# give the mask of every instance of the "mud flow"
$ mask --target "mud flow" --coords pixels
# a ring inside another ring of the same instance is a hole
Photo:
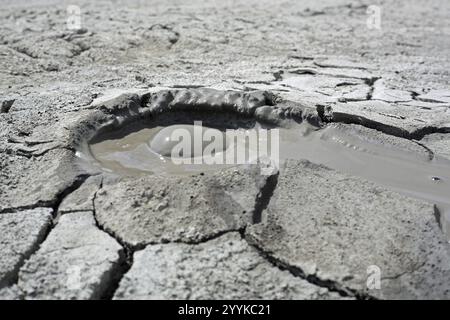
[[[407,195],[434,203],[441,213],[450,213],[450,160],[431,155],[426,149],[411,141],[395,138],[415,147],[409,149],[400,144],[385,141],[381,138],[368,137],[362,134],[358,126],[339,124],[331,124],[321,129],[305,123],[291,125],[287,128],[274,128],[250,119],[203,119],[199,133],[203,135],[207,132],[216,136],[221,136],[224,142],[221,147],[214,149],[214,156],[223,156],[245,150],[247,157],[246,163],[255,162],[255,151],[247,139],[243,145],[226,138],[238,131],[267,131],[270,138],[273,131],[278,130],[279,141],[278,150],[273,151],[273,141],[267,142],[270,157],[279,157],[278,162],[281,168],[285,159],[305,159],[348,174],[362,177]],[[212,160],[202,156],[212,141],[203,141],[194,148],[192,140],[191,149],[185,154],[178,152],[175,158],[191,158],[191,164],[176,164],[172,152],[177,142],[173,142],[169,137],[180,128],[194,137],[195,124],[193,118],[187,119],[181,115],[177,117],[162,118],[148,122],[136,123],[115,131],[102,133],[92,139],[83,152],[95,166],[103,171],[120,175],[135,176],[150,174],[185,175],[217,170],[238,165],[231,163],[214,164]],[[267,136],[258,135],[258,140],[270,140]],[[391,137],[381,133],[374,136]]]

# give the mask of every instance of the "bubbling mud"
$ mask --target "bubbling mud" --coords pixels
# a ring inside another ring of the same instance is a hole
[[[159,155],[166,157],[186,157],[195,158],[202,157],[205,153],[205,151],[211,143],[216,142],[219,148],[214,149],[215,153],[222,153],[226,151],[229,145],[224,132],[217,129],[205,127],[201,125],[197,125],[174,125],[163,128],[156,133],[151,139],[149,143],[151,151]],[[185,150],[180,147],[180,152],[176,153],[174,152],[182,139],[184,138],[188,139],[187,143],[190,147]],[[206,136],[210,137],[210,139],[202,139]],[[196,136],[200,136],[200,139],[196,139]]]
[[[168,174],[183,175],[216,170],[239,165],[256,163],[259,159],[258,152],[262,145],[266,146],[265,158],[269,158],[272,150],[272,143],[270,136],[276,136],[256,122],[255,128],[220,129],[190,124],[164,126],[144,127],[134,132],[123,132],[119,130],[113,133],[109,133],[107,138],[90,144],[88,152],[92,157],[96,166],[104,171],[121,175],[134,176],[144,174]],[[249,136],[253,136],[256,140],[252,141]],[[182,144],[185,148],[179,148]],[[280,141],[277,136],[276,142]]]
[[[437,156],[433,156],[424,148],[413,142],[399,138],[395,138],[372,130],[372,135],[365,135],[368,129],[354,125],[332,124],[320,129],[306,123],[294,123],[288,128],[271,128],[252,120],[243,128],[214,125],[206,125],[200,129],[202,135],[207,129],[226,140],[227,136],[237,130],[279,130],[278,160],[282,171],[284,159],[305,159],[342,172],[367,179],[404,194],[431,202],[437,205],[436,212],[442,215],[450,215],[450,160]],[[183,175],[218,170],[237,165],[232,163],[211,164],[204,161],[193,163],[175,164],[171,153],[175,143],[169,138],[178,129],[182,129],[193,134],[195,127],[192,121],[181,124],[173,123],[159,125],[143,124],[126,127],[97,137],[90,143],[86,152],[97,167],[104,171],[120,175],[137,176],[144,174]],[[179,155],[183,157],[202,158],[203,152],[208,145],[209,141],[201,141],[199,150],[193,147],[187,155]],[[224,142],[223,147],[215,150],[216,155],[226,155],[237,143]],[[245,142],[244,149],[252,149]],[[450,234],[450,230],[445,231]]]

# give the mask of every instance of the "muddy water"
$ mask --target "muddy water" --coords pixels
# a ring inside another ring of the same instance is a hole
[[[333,127],[323,129],[303,135],[291,130],[284,130],[280,135],[280,152],[281,158],[307,159],[312,162],[322,164],[333,169],[370,180],[404,194],[436,204],[441,214],[450,216],[450,160],[437,156],[431,159],[425,154],[406,151],[392,145],[386,145],[376,141],[368,142],[350,131],[343,131]]]
[[[124,136],[120,131],[113,134],[109,134],[107,139],[89,145],[90,152],[96,161],[96,165],[105,171],[115,173],[122,175],[135,176],[145,174],[163,174],[186,175],[217,170],[223,168],[235,166],[235,163],[227,164],[215,164],[211,165],[212,161],[208,162],[209,158],[201,156],[208,143],[202,141],[200,151],[193,149],[195,148],[193,126],[181,125],[173,125],[168,127],[158,126],[147,128],[143,128],[135,132],[127,133]],[[184,129],[191,133],[190,137],[192,137],[190,154],[177,153],[176,158],[190,158],[191,161],[186,161],[180,164],[171,155],[172,150],[179,143],[170,139],[171,133],[180,129]],[[202,136],[207,131],[211,130],[216,132],[223,137],[224,147],[215,151],[216,156],[224,155],[231,149],[226,144],[225,131],[206,127],[202,127],[201,132]]]
[[[331,126],[321,129],[302,124],[289,129],[279,128],[279,156],[281,164],[284,159],[305,159],[315,163],[321,164],[336,170],[365,178],[407,195],[435,203],[443,216],[450,215],[450,160],[436,156],[432,160],[427,153],[408,151],[393,144],[385,143],[379,139],[365,139],[355,130],[343,130],[336,126]],[[176,128],[184,127],[174,125],[167,127],[142,128],[136,131],[125,133],[115,133],[90,145],[90,152],[97,165],[106,171],[113,172],[123,175],[157,174],[189,174],[214,170],[233,166],[233,164],[210,165],[204,163],[176,165],[169,155],[174,143],[167,143],[167,136]],[[231,149],[238,150],[238,143],[233,143],[217,149],[215,155],[226,155]],[[208,144],[202,143],[197,153],[192,149],[191,158],[197,158]],[[448,217],[442,224],[445,229],[449,228]],[[246,140],[243,148],[252,149]],[[256,123],[255,130],[261,130],[262,126]],[[226,138],[228,133],[222,130],[220,134]],[[193,126],[184,126],[192,132]],[[449,235],[450,230],[445,230]]]

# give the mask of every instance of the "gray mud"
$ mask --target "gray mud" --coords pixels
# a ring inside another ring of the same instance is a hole
[[[333,124],[321,128],[305,123],[297,123],[290,121],[288,126],[279,128],[279,160],[283,163],[286,159],[307,160],[352,175],[361,177],[409,196],[428,201],[437,205],[437,215],[450,213],[450,160],[432,154],[420,145],[407,149],[404,145],[378,138],[367,138],[368,132],[361,132],[361,126]],[[147,124],[129,125],[119,130],[96,136],[85,150],[84,155],[92,164],[106,172],[129,176],[137,176],[145,174],[158,174],[183,175],[220,170],[237,164],[208,164],[203,161],[197,164],[176,164],[171,160],[170,151],[174,144],[164,145],[161,135],[169,138],[172,130],[183,128],[189,130],[193,134],[194,125],[173,125],[173,123],[190,123],[187,119],[180,116],[173,118],[169,115],[169,126]],[[231,129],[224,124],[231,116],[217,115],[215,121],[210,120],[206,122],[210,125],[209,129],[220,130],[226,142],[227,133],[239,130],[248,130],[271,129],[264,123],[241,119],[240,124],[246,127]],[[231,147],[227,144],[222,152],[226,152]],[[209,143],[203,142],[203,149]],[[203,132],[208,127],[203,126]],[[248,142],[244,147],[249,148]],[[450,230],[443,230],[449,234]]]
[[[430,0],[368,2],[357,0],[260,0],[230,1],[128,0],[104,1],[2,0],[0,10],[0,257],[0,299],[92,299],[168,297],[192,298],[306,298],[450,299],[450,246],[442,231],[450,235],[449,189],[450,129],[450,30],[448,26],[449,0]],[[180,124],[191,125],[195,119],[218,131],[281,128],[280,172],[263,174],[261,165],[224,167],[205,166],[175,167],[159,158],[171,148],[160,129]],[[371,267],[379,268],[380,287],[368,287]],[[81,26],[72,25],[75,17],[67,5],[79,6]]]

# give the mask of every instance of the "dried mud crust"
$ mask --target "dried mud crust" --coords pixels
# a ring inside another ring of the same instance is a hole
[[[426,228],[420,239],[437,239],[442,237],[435,220],[432,206],[417,201],[413,201],[358,178],[345,176],[312,164],[303,164],[270,176],[262,176],[258,167],[226,170],[215,173],[179,178],[151,176],[136,179],[113,177],[103,173],[85,171],[72,159],[63,167],[64,178],[69,172],[80,180],[70,181],[69,189],[60,191],[53,202],[57,224],[28,262],[19,268],[16,284],[25,298],[69,298],[75,296],[82,298],[111,298],[117,288],[125,285],[120,280],[125,274],[126,292],[133,292],[131,279],[138,279],[143,268],[132,268],[136,252],[159,244],[212,245],[231,232],[241,232],[244,241],[249,240],[254,249],[240,251],[238,260],[258,254],[271,268],[265,267],[272,278],[288,273],[313,287],[283,297],[325,298],[328,291],[334,292],[334,297],[387,298],[404,296],[418,298],[448,295],[445,285],[436,294],[434,282],[428,282],[428,274],[441,283],[447,283],[439,269],[426,267],[423,258],[415,260],[419,252],[438,261],[446,261],[449,253],[443,238],[434,245],[426,240],[418,246],[407,246],[416,242],[399,235],[406,245],[393,249],[379,238],[379,250],[368,254],[368,261],[382,256],[384,261],[396,261],[396,266],[383,280],[385,291],[368,291],[362,287],[364,271],[333,267],[333,261],[323,261],[320,255],[304,262],[289,252],[298,244],[302,249],[304,243],[336,242],[333,237],[345,230],[320,221],[322,239],[316,241],[312,235],[300,240],[288,238],[290,228],[298,225],[290,223],[286,227],[276,219],[283,219],[281,212],[288,208],[295,208],[290,199],[306,196],[311,188],[301,182],[307,172],[311,173],[311,181],[323,175],[326,179],[315,192],[317,199],[307,197],[302,203],[305,222],[298,226],[297,235],[304,225],[309,225],[308,219],[317,219],[317,203],[322,197],[343,204],[346,213],[359,211],[352,192],[346,193],[350,187],[365,191],[358,198],[361,205],[371,206],[372,216],[383,220],[383,213],[393,209],[385,207],[387,202],[379,199],[381,194],[395,202],[395,212],[415,212],[425,220],[414,219],[414,225],[404,224],[404,218],[389,223],[396,230],[404,228],[406,235],[414,228]],[[245,119],[256,119],[283,126],[288,120],[324,126],[327,119],[320,108],[282,100],[267,92],[242,92],[207,89],[183,89],[123,95],[91,104],[93,109],[79,116],[60,137],[66,151],[70,153],[100,132],[122,128],[136,121],[151,121],[164,114],[172,115],[195,114],[240,115]],[[66,269],[74,265],[82,269],[93,262],[91,256],[101,257],[89,278],[79,278],[82,284],[77,292],[68,291]],[[406,293],[391,274],[402,274],[412,283],[418,282],[414,296]],[[135,297],[154,297],[155,275],[141,275],[149,280]],[[350,256],[351,248],[342,245],[339,266],[354,265]],[[237,271],[246,284],[255,275],[227,267],[222,272],[232,278]],[[406,147],[405,151],[424,153],[424,149],[415,144],[403,143],[394,138],[396,148]],[[259,297],[267,284],[244,289],[249,298]],[[379,139],[375,130],[362,128],[358,131],[369,139]],[[82,241],[70,233],[80,227],[88,235]],[[54,265],[52,276],[42,272],[42,265]],[[333,188],[339,183],[341,191],[337,194],[329,193],[327,186]],[[67,255],[68,259],[53,258],[53,251]],[[365,221],[371,225],[379,231],[378,220]],[[176,290],[170,296],[186,296],[185,292]],[[277,247],[271,247],[274,240],[284,235],[286,240],[275,241]],[[88,239],[103,239],[94,246]],[[346,221],[357,223],[358,219],[347,216]],[[102,256],[107,258],[112,263],[102,264]],[[129,295],[119,290],[116,297]],[[195,263],[195,254],[186,263]],[[17,207],[36,206],[32,202]],[[320,272],[310,268],[311,264],[316,266]],[[329,270],[319,265],[324,262]],[[355,265],[363,269],[363,263]]]
[[[156,96],[164,89],[169,99],[185,88],[189,96],[203,98],[189,89],[210,88],[248,93],[255,90],[271,92],[278,97],[312,108],[300,115],[303,120],[310,111],[316,121],[357,124],[377,130],[369,131],[375,136],[381,132],[409,139],[417,139],[434,154],[448,156],[450,119],[448,83],[450,69],[447,20],[449,5],[447,0],[402,2],[385,0],[382,5],[381,29],[366,29],[368,4],[357,1],[290,1],[276,4],[272,1],[234,1],[232,6],[219,0],[209,5],[194,0],[188,5],[173,1],[157,1],[147,8],[139,0],[123,2],[80,2],[83,25],[80,30],[67,30],[66,5],[45,1],[5,0],[0,13],[0,168],[0,251],[12,259],[0,272],[8,280],[0,285],[0,299],[29,299],[31,293],[37,296],[119,298],[133,295],[147,297],[163,283],[185,273],[175,269],[160,281],[140,267],[154,256],[163,257],[172,252],[193,272],[208,272],[208,268],[198,268],[187,261],[202,261],[209,249],[208,267],[223,260],[215,246],[232,242],[226,254],[243,268],[225,263],[207,278],[233,279],[237,274],[241,285],[251,283],[243,291],[251,298],[261,297],[261,288],[269,289],[279,297],[325,297],[328,293],[358,297],[444,297],[448,295],[441,268],[431,269],[422,259],[445,262],[447,258],[440,243],[431,251],[426,239],[436,237],[432,243],[441,241],[425,204],[411,203],[424,210],[424,216],[416,221],[400,221],[399,236],[408,246],[386,253],[387,261],[395,254],[395,264],[383,277],[382,286],[390,290],[379,292],[360,291],[357,287],[364,271],[349,275],[328,269],[330,261],[312,254],[301,260],[294,254],[289,262],[285,252],[298,252],[299,248],[290,241],[292,230],[287,228],[282,213],[273,218],[278,201],[296,201],[297,195],[282,196],[278,188],[295,189],[300,187],[281,174],[267,181],[254,203],[262,223],[195,241],[200,243],[158,243],[135,249],[96,221],[96,202],[99,190],[111,188],[117,181],[73,165],[78,144],[105,124],[122,127],[120,109],[132,121],[146,112],[141,99],[146,92]],[[102,239],[99,257],[109,257],[110,263],[95,263],[89,282],[83,276],[80,288],[67,294],[67,276],[64,261],[76,261],[80,265],[88,256],[96,256],[91,242],[78,240],[69,232],[81,226],[92,239]],[[297,114],[298,107],[276,101],[273,106],[258,106],[250,116],[271,119],[276,125],[285,113]],[[352,226],[344,217],[340,220],[313,206],[305,209],[319,212],[320,229],[331,239],[340,231],[333,224]],[[25,268],[18,252],[13,251],[14,231],[27,223],[33,224],[33,229],[26,227],[22,248],[31,261]],[[144,109],[128,109],[129,98],[121,98],[109,105],[117,111],[107,112],[98,100],[109,101],[108,92],[122,90]],[[345,178],[330,173],[329,187],[316,191],[316,198],[343,203],[342,195],[333,193],[332,184]],[[291,277],[310,283],[301,294],[288,286],[269,286],[274,279],[293,281]],[[354,267],[348,249],[340,246],[342,269]],[[367,226],[374,248],[397,248],[386,239],[374,238]],[[191,297],[180,281],[175,292],[164,291],[168,295]],[[250,239],[261,258],[257,258],[243,240],[235,239],[238,230],[245,240]],[[54,251],[71,259],[52,259],[45,253]],[[306,248],[316,248],[321,240],[315,235]],[[322,174],[325,169],[310,165],[311,175]],[[415,296],[402,288],[410,282],[416,290]],[[56,271],[53,275],[35,266],[49,266]],[[434,294],[430,288],[434,280],[442,282]],[[279,225],[267,226],[268,217],[278,221]],[[269,96],[249,103],[254,107],[264,99],[274,100]],[[227,292],[234,292],[235,287],[222,283]],[[408,232],[414,235],[417,247],[407,237]],[[156,270],[163,268],[171,261],[161,261]],[[135,286],[136,279],[145,279],[145,285]],[[219,107],[229,111],[235,107],[229,104]],[[298,217],[311,224],[311,216]],[[245,269],[249,260],[256,270]],[[391,218],[381,215],[374,223]],[[274,233],[281,242],[269,241]],[[369,188],[367,198],[376,197]],[[215,291],[211,287],[197,295]],[[24,285],[17,283],[21,272]],[[393,194],[388,194],[393,203],[397,203]],[[257,242],[259,236],[268,241]],[[112,269],[118,277],[110,277]],[[344,239],[353,239],[347,232]],[[68,217],[59,222],[60,215]],[[48,212],[42,215],[33,210]]]

